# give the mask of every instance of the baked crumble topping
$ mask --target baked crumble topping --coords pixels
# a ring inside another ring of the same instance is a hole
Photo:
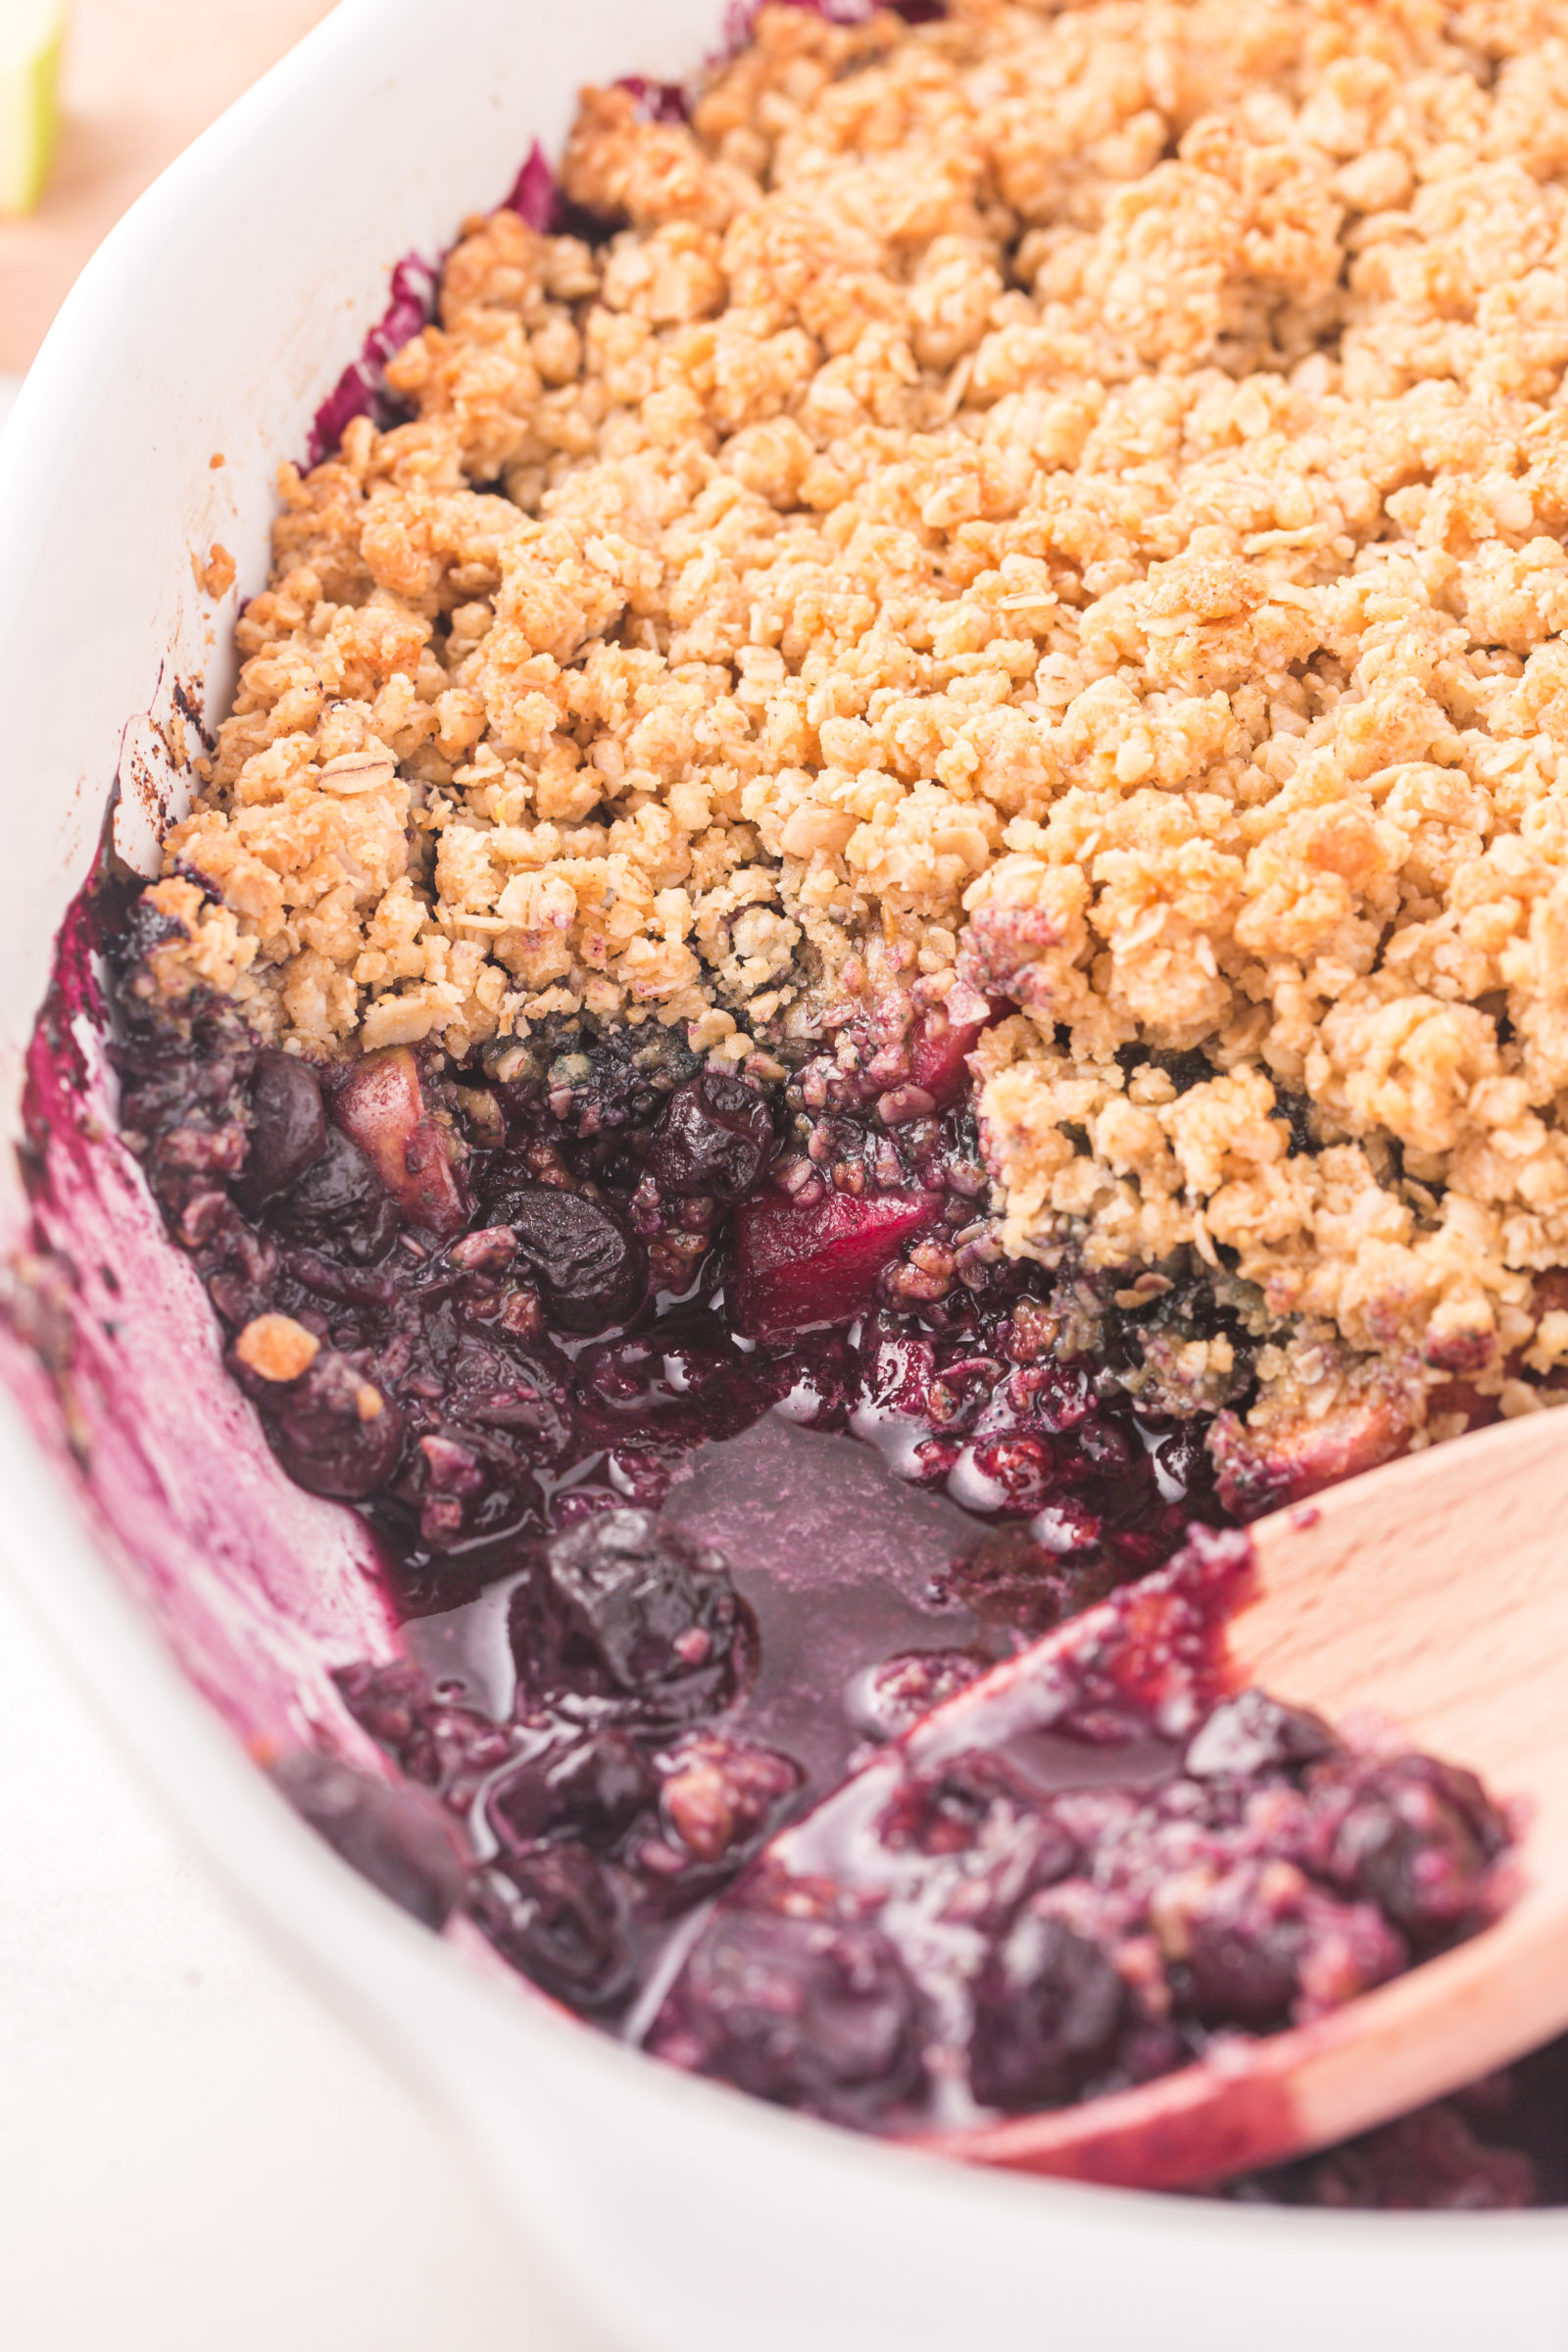
[[[385,432],[361,416],[308,475],[285,466],[270,583],[239,618],[243,676],[196,809],[172,835],[154,905],[185,930],[153,958],[163,987],[227,990],[266,1036],[311,1055],[426,1041],[492,1060],[562,1021],[680,1028],[695,1051],[778,1075],[831,1017],[894,985],[976,992],[1015,1007],[980,1043],[978,1114],[1008,1250],[1122,1283],[1191,1256],[1228,1287],[1259,1341],[1256,1395],[1215,1436],[1235,1495],[1297,1491],[1488,1413],[1537,1407],[1568,1353],[1568,1315],[1536,1278],[1568,1259],[1568,877],[1559,773],[1568,734],[1564,205],[1568,176],[1568,10],[1554,1],[1123,0],[1054,9],[959,0],[940,23],[835,24],[800,8],[769,7],[680,122],[628,87],[587,92],[562,167],[564,195],[601,238],[540,233],[508,209],[469,222],[442,271],[437,317],[386,369],[411,417]],[[1211,1405],[1229,1395],[1224,1338],[1193,1344],[1164,1385]]]

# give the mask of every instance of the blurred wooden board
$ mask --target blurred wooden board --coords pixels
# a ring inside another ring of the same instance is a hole
[[[37,213],[23,220],[0,220],[0,371],[22,372],[28,366],[63,297],[91,253],[126,208],[178,152],[330,10],[326,0],[74,0],[64,70],[62,138],[50,182]]]

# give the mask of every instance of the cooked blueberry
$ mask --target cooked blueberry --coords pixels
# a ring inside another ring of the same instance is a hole
[[[1186,1499],[1193,1490],[1203,1483],[1208,1473],[1208,1459],[1204,1443],[1205,1429],[1201,1421],[1184,1423],[1158,1443],[1153,1450],[1163,1485],[1178,1502]]]
[[[626,1509],[600,1511],[549,1542],[532,1575],[513,1597],[512,1640],[521,1682],[542,1695],[562,1691],[626,1703],[650,1721],[682,1723],[729,1704],[751,1675],[754,1630],[721,1557],[660,1526],[650,1512]]]
[[[1124,2015],[1126,1995],[1122,1982],[1105,1951],[1054,1915],[1042,1915],[1034,1902],[1027,1903],[983,1965],[977,1984],[969,2058],[971,2087],[980,2104],[1011,2112],[1062,2104],[1076,2098],[1112,2058]]]
[[[1335,1759],[1317,1769],[1309,1785],[1314,1805],[1338,1816],[1329,1861],[1334,1876],[1373,1900],[1416,1944],[1430,1944],[1486,1915],[1486,1873],[1507,1838],[1506,1824],[1472,1774],[1424,1756],[1408,1755],[1385,1760]]]
[[[324,1151],[272,1205],[271,1214],[278,1228],[287,1236],[316,1248],[344,1252],[358,1264],[369,1264],[382,1257],[396,1236],[399,1221],[397,1208],[368,1159],[339,1129],[329,1127]]]
[[[324,1348],[301,1380],[292,1386],[271,1423],[272,1442],[289,1474],[311,1492],[339,1499],[362,1499],[388,1481],[401,1453],[405,1423],[397,1404],[342,1355]]]
[[[915,1986],[892,1943],[874,1927],[767,1910],[720,1911],[699,1941],[655,2031],[654,2047],[692,2071],[719,2077],[764,2099],[817,2113],[866,2121],[918,2094],[925,2082],[921,2007]]]
[[[758,1088],[736,1075],[708,1069],[673,1093],[652,1131],[648,1163],[662,1192],[675,1197],[707,1196],[723,1200],[738,1200],[755,1188],[771,1157],[774,1140],[771,1114]]]
[[[1270,1770],[1293,1770],[1330,1755],[1339,1744],[1329,1727],[1315,1713],[1283,1705],[1258,1689],[1249,1689],[1216,1706],[1188,1744],[1183,1769],[1195,1778],[1249,1777]]]
[[[648,1281],[647,1250],[608,1210],[577,1194],[554,1186],[536,1185],[508,1191],[488,1202],[487,1224],[508,1226],[516,1238],[518,1260],[538,1290],[549,1320],[567,1331],[591,1333],[627,1320],[643,1302]]]
[[[992,1491],[993,1507],[1018,1513],[1034,1513],[1046,1502],[1057,1475],[1057,1466],[1052,1449],[1042,1439],[1024,1434],[1015,1433],[979,1443],[972,1448],[975,1475]]]
[[[1561,2132],[1545,2121],[1542,2166],[1521,2147],[1489,2145],[1484,2120],[1461,2113],[1463,2095],[1418,2111],[1297,2166],[1237,2184],[1243,2198],[1360,2210],[1475,2212],[1511,2210],[1565,2201],[1561,2189],[1544,2195],[1542,2178],[1557,2171]],[[1515,2123],[1528,2147],[1536,2137],[1527,2110]],[[1550,2047],[1560,2063],[1566,2045],[1561,2041]]]
[[[538,1755],[524,1759],[492,1785],[486,1800],[486,1816],[503,1848],[514,1851],[562,1832],[591,1847],[610,1847],[659,1792],[653,1769],[633,1741],[615,1730],[554,1741]]]
[[[1299,1987],[1299,1971],[1308,1936],[1301,1920],[1294,1915],[1270,1916],[1260,1908],[1251,1916],[1223,1912],[1200,1914],[1190,1925],[1186,1960],[1187,1983],[1184,2005],[1210,2027],[1231,2024],[1261,2033],[1287,2023]]]
[[[273,1767],[273,1777],[300,1813],[355,1869],[421,1922],[436,1929],[443,1926],[462,1894],[466,1870],[451,1832],[431,1801],[310,1750],[285,1754]]]
[[[266,1048],[258,1055],[249,1090],[251,1125],[244,1168],[232,1190],[241,1206],[253,1211],[292,1185],[327,1151],[328,1132],[319,1085],[314,1071],[299,1058]]]
[[[631,1986],[631,1960],[622,1930],[620,1908],[609,1878],[594,1855],[580,1843],[538,1844],[477,1874],[469,1898],[472,1915],[501,1952],[546,1990],[582,2008],[612,2007]]]

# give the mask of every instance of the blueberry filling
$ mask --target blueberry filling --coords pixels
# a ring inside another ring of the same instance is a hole
[[[979,1029],[927,1010],[895,1055],[873,1035],[845,1030],[815,1060],[767,1081],[705,1064],[666,1034],[581,1035],[455,1070],[400,1047],[320,1068],[259,1044],[229,1004],[210,997],[158,1005],[135,989],[139,936],[130,937],[122,997],[122,1122],[228,1333],[231,1364],[292,1475],[317,1492],[363,1502],[382,1538],[395,1590],[411,1616],[448,1608],[520,1568],[526,1544],[623,1502],[658,1509],[703,1452],[779,1410],[797,1424],[869,1443],[902,1482],[951,1502],[969,1536],[936,1570],[953,1608],[1013,1633],[1034,1631],[1169,1554],[1190,1517],[1221,1518],[1201,1439],[1208,1418],[1136,1403],[1106,1355],[1074,1350],[1059,1283],[1043,1269],[1004,1259],[990,1236],[960,1054]],[[886,1124],[890,1076],[904,1071],[919,1115]]]
[[[1001,1662],[1105,1597],[1119,1629],[1223,1553],[1224,1538],[1154,1576],[1195,1524],[1221,1522],[1202,1441],[1208,1417],[1141,1378],[1157,1335],[1226,1311],[1170,1282],[1134,1303],[1093,1295],[1075,1345],[1073,1288],[990,1242],[961,1057],[984,1016],[906,1020],[900,1051],[851,1028],[792,1074],[707,1066],[663,1036],[575,1034],[460,1069],[399,1048],[319,1069],[258,1043],[220,1000],[156,1006],[136,990],[133,937],[121,989],[123,1123],[227,1333],[228,1360],[290,1475],[367,1514],[407,1624],[407,1658],[341,1674],[344,1703],[431,1809],[402,1826],[351,1777],[296,1800],[376,1881],[432,1922],[456,1904],[544,1991],[685,2067],[856,2127],[902,2132],[1057,2104],[1167,2071],[1229,2032],[1272,2032],[1379,1981],[1482,1923],[1504,1825],[1468,1777],[1418,1756],[1368,1762],[1318,1723],[1252,1691],[1221,1698],[1202,1645],[1169,1649],[1187,1696],[1178,1738],[1170,1691],[1088,1667],[1049,1734],[921,1759],[933,1715]]]

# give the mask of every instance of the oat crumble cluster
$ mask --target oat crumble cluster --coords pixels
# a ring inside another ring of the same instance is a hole
[[[651,119],[630,89],[586,91],[561,174],[570,204],[617,227],[599,242],[536,232],[509,210],[469,221],[444,269],[437,317],[387,371],[413,419],[383,432],[362,417],[311,473],[284,467],[271,580],[237,624],[245,668],[197,808],[171,836],[154,905],[183,928],[153,959],[164,990],[227,990],[267,1035],[314,1054],[422,1041],[493,1058],[559,1019],[683,1025],[693,1047],[766,1072],[890,980],[1009,1001],[975,1056],[982,1140],[1009,1250],[1148,1285],[1194,1252],[1264,1341],[1252,1420],[1219,1425],[1233,1457],[1301,1444],[1339,1471],[1461,1426],[1467,1409],[1530,1409],[1568,1356],[1568,1316],[1546,1272],[1568,1261],[1568,4],[1558,0],[1108,0],[1097,6],[957,0],[941,22],[844,24],[771,6],[681,122]],[[1230,1341],[1193,1341],[1166,1383],[1223,1403]]]

